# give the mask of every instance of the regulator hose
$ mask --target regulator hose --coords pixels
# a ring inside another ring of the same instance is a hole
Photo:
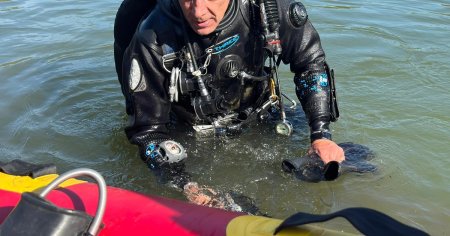
[[[279,18],[277,1],[275,0],[263,0],[264,5],[267,18],[268,25],[271,32],[276,32],[274,31],[278,30],[279,24]]]

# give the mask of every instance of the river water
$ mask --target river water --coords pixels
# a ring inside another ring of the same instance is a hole
[[[378,173],[362,175],[347,174],[332,182],[308,183],[299,181],[281,171],[280,164],[282,159],[304,155],[308,146],[308,135],[304,116],[300,109],[288,112],[296,128],[291,138],[275,136],[272,127],[257,127],[237,138],[229,139],[205,139],[189,136],[183,139],[190,155],[186,165],[193,178],[200,183],[222,190],[231,189],[252,198],[263,212],[278,218],[283,218],[298,211],[323,214],[350,207],[370,207],[386,213],[402,222],[425,230],[434,235],[449,235],[450,209],[450,78],[450,1],[355,1],[308,0],[304,2],[308,9],[310,18],[320,34],[330,64],[335,68],[341,119],[332,125],[335,142],[350,141],[368,146],[377,154],[373,162],[379,169]],[[123,98],[115,74],[113,58],[113,22],[120,1],[14,0],[0,0],[0,121],[0,161],[20,159],[38,163],[55,163],[61,172],[80,167],[88,167],[100,171],[111,185],[142,192],[180,199],[184,199],[182,193],[171,187],[160,183],[140,160],[136,148],[129,144],[123,132],[126,121]],[[286,66],[282,66],[283,88],[294,98],[292,76]],[[333,229],[355,232],[343,219],[321,225]]]

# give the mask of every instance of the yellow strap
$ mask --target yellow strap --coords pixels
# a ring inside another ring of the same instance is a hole
[[[5,174],[0,172],[0,190],[2,190],[20,193],[27,192],[33,192],[48,185],[51,182],[59,176],[56,174],[52,174],[39,177],[35,178],[34,179],[28,176],[16,176]],[[80,180],[74,179],[69,179],[60,185],[60,187],[65,187],[85,182]]]
[[[282,220],[258,216],[252,216],[240,216],[233,219],[228,225],[226,231],[226,235],[229,236],[239,235],[242,236],[272,236],[276,228],[281,224]],[[277,236],[288,236],[319,235],[323,236],[330,235],[344,236],[353,235],[347,233],[321,228],[317,226],[307,225],[308,226],[295,227],[286,229],[277,234]]]

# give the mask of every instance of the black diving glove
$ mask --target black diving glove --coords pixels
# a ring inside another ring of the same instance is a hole
[[[146,148],[141,151],[143,159],[151,168],[155,168],[162,167],[168,165],[172,165],[180,162],[188,156],[185,150],[182,145],[177,142],[171,140],[167,140],[157,144],[151,143],[142,148]]]

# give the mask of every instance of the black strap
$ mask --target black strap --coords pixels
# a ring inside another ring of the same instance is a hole
[[[418,229],[411,227],[399,222],[392,218],[382,213],[372,209],[364,208],[349,208],[326,215],[317,215],[299,212],[291,216],[282,222],[275,230],[274,235],[275,235],[285,228],[297,226],[312,223],[323,222],[338,217],[343,217],[348,220],[351,224],[363,234],[368,236],[375,235],[400,235],[417,236],[428,235],[428,234]]]
[[[20,160],[16,159],[7,163],[0,162],[0,172],[3,172],[7,174],[19,176],[29,176],[33,178],[49,174],[55,174],[57,173],[55,164],[34,164],[30,163]]]

